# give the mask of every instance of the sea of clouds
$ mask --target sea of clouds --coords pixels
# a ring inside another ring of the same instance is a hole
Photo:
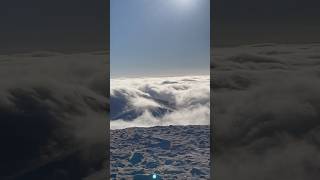
[[[1,179],[26,179],[25,175],[34,172],[38,175],[42,173],[52,173],[42,179],[49,177],[59,179],[105,179],[107,138],[106,129],[108,125],[108,103],[112,104],[110,116],[112,120],[110,124],[114,128],[122,128],[133,125],[147,126],[177,124],[209,124],[209,109],[214,109],[214,118],[210,124],[214,125],[214,139],[212,151],[214,155],[214,175],[216,179],[236,180],[249,179],[288,179],[292,180],[309,179],[318,179],[320,163],[320,44],[281,45],[277,44],[262,44],[249,46],[214,48],[212,52],[211,77],[212,105],[209,107],[209,77],[184,77],[117,79],[111,81],[111,99],[107,97],[108,87],[108,57],[105,52],[79,53],[69,54],[50,52],[19,53],[0,55],[0,137]]]
[[[214,155],[213,178],[228,180],[267,179],[296,180],[307,179],[314,180],[319,178],[320,156],[320,56],[320,44],[258,44],[237,47],[213,48],[211,68],[211,90],[213,91],[212,104],[214,108],[214,139],[212,151]]]
[[[141,78],[121,78],[111,79],[110,104],[110,112],[111,120],[110,125],[111,129],[119,129],[131,127],[146,127],[157,126],[180,125],[208,125],[210,122],[210,76],[189,76],[167,77]]]
[[[67,53],[41,51],[41,52],[20,53],[4,54],[0,55],[0,140],[1,144],[0,153],[0,179],[81,179],[97,172],[101,172],[105,177],[106,161],[105,154],[107,146],[106,139],[106,133],[108,125],[107,109],[108,99],[107,95],[108,87],[108,65],[107,52]],[[70,166],[71,162],[78,162]]]

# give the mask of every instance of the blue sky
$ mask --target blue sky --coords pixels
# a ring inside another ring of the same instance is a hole
[[[209,74],[210,53],[210,11],[209,0],[111,0],[110,58],[111,66],[111,77],[145,76],[163,76],[188,75]]]

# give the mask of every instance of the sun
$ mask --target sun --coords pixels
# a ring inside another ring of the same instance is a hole
[[[174,0],[177,1],[178,5],[183,6],[190,6],[193,2],[195,0]]]
[[[195,3],[199,0],[170,0],[175,4],[176,8],[176,9],[185,10],[189,10],[194,8],[197,3]]]

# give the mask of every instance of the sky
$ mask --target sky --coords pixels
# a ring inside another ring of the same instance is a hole
[[[25,51],[54,50],[54,51],[69,52],[99,51],[100,50],[109,49],[109,3],[105,0],[42,0],[2,0],[0,8],[0,20],[1,24],[0,33],[0,53],[4,54]]]
[[[320,42],[320,25],[319,20],[320,13],[319,9],[320,5],[320,1],[316,0],[263,0],[243,0],[239,1],[235,0],[213,0],[211,3],[211,46],[215,47],[228,46],[236,46],[246,44],[269,43],[291,43],[298,44]]]
[[[146,76],[163,76],[188,75],[209,74],[210,52],[210,0],[134,0],[111,0],[110,3],[110,61],[111,77]]]
[[[83,51],[105,49],[109,49],[109,0],[27,0],[1,0],[0,13],[0,20],[1,24],[0,33],[0,53],[14,52],[23,49],[40,50],[44,49],[48,50],[69,51]],[[211,46],[218,46],[246,44],[269,42],[282,43],[299,43],[320,42],[320,24],[318,18],[320,15],[320,1],[316,0],[249,0],[235,1],[237,0],[212,0],[210,4],[211,8]],[[127,0],[120,0],[116,4],[122,3],[127,4]],[[161,0],[165,2],[177,0]],[[137,3],[142,0],[132,0]],[[175,19],[178,15],[172,15]],[[136,4],[133,8],[138,8]],[[164,11],[165,7],[160,9]]]

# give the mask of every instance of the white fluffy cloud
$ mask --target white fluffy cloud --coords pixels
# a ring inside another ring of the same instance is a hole
[[[117,129],[131,127],[142,127],[174,125],[205,125],[209,124],[210,118],[210,76],[181,76],[177,77],[141,78],[111,79],[111,95],[110,99],[111,121],[110,123],[111,129]]]

